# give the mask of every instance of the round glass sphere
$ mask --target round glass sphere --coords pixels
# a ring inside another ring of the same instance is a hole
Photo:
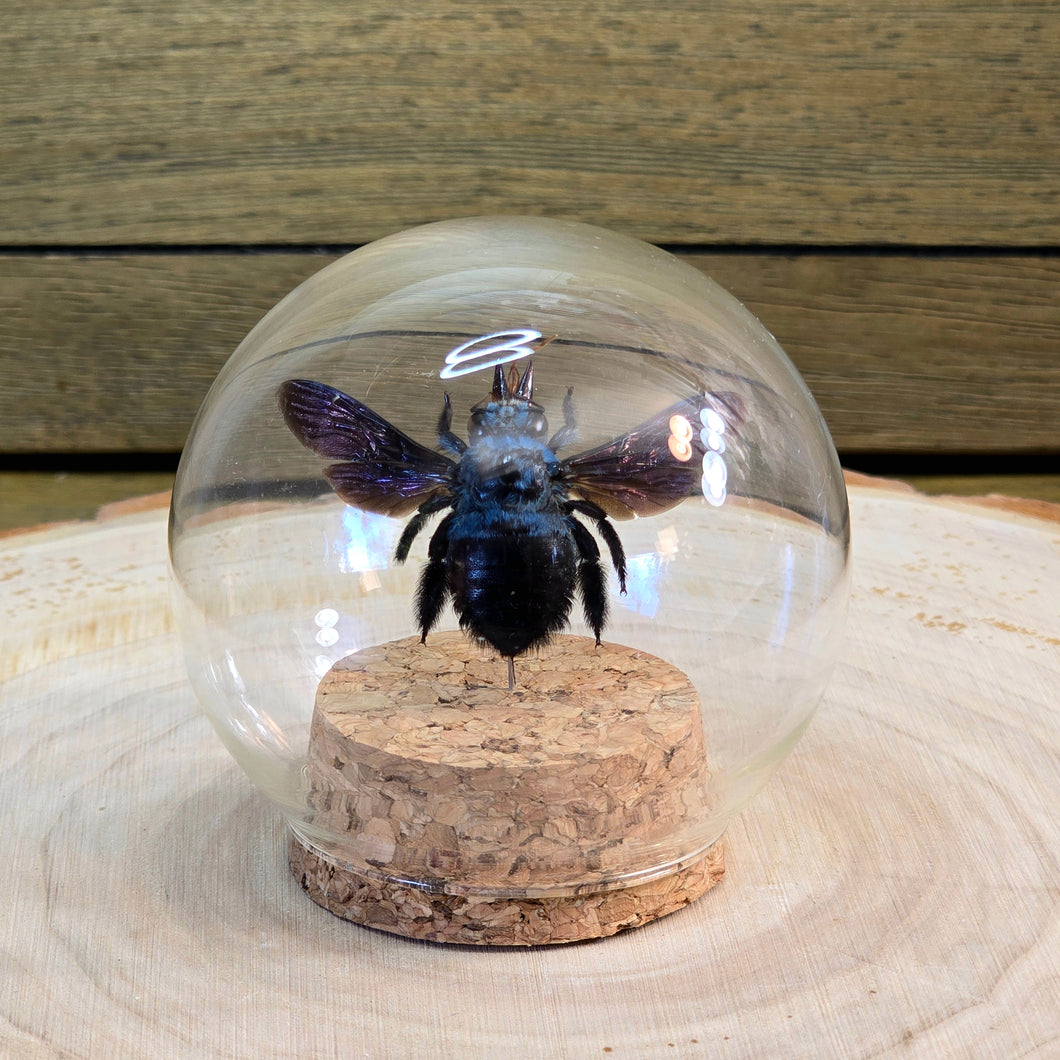
[[[827,430],[809,391],[776,341],[744,306],[691,266],[650,245],[586,225],[527,218],[472,218],[427,225],[375,242],[329,265],[286,297],[246,337],[218,376],[191,430],[172,496],[170,543],[176,613],[194,689],[227,748],[303,841],[337,863],[426,886],[457,877],[464,893],[570,893],[594,883],[657,878],[704,854],[792,748],[821,697],[837,652],[848,594],[849,525],[843,477]],[[339,730],[378,767],[371,796],[357,795],[368,765],[351,770],[336,751],[313,752],[324,687],[358,658],[374,658],[371,684],[345,685]],[[451,753],[461,755],[458,784],[508,806],[509,826],[473,829],[451,790],[408,810],[399,781],[421,798]],[[665,740],[654,720],[679,685],[687,716]],[[515,785],[498,780],[506,761],[526,751],[526,773]],[[393,763],[428,760],[423,780],[413,782]],[[529,813],[517,794],[533,782],[547,790]],[[614,649],[637,670],[637,688],[624,686]],[[454,692],[458,664],[439,651],[473,658]],[[486,871],[500,861],[521,867],[501,876]],[[417,717],[426,688],[432,698],[427,721]],[[579,711],[577,733],[563,719]]]

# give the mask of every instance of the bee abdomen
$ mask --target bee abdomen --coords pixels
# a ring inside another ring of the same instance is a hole
[[[577,570],[576,549],[568,532],[558,533],[553,526],[548,533],[536,534],[502,532],[450,540],[449,563],[449,585],[461,626],[472,635],[486,641],[502,655],[515,656],[546,642],[566,625],[571,606]]]

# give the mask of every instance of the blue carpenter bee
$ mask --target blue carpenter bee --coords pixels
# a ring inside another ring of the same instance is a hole
[[[577,437],[572,387],[563,401],[564,425],[550,438],[544,409],[533,401],[533,367],[529,362],[521,377],[514,367],[510,382],[498,364],[490,398],[472,408],[465,442],[452,431],[452,407],[447,393],[438,422],[438,452],[416,442],[356,399],[323,383],[296,379],[281,384],[277,398],[285,421],[299,441],[321,457],[337,461],[323,472],[342,501],[366,511],[396,517],[412,515],[397,543],[394,559],[404,563],[414,540],[432,516],[449,510],[432,535],[416,596],[416,614],[423,641],[451,598],[462,629],[508,658],[509,689],[514,687],[514,658],[546,642],[566,625],[577,588],[587,622],[598,642],[607,618],[606,578],[597,542],[583,519],[594,527],[608,550],[623,595],[626,590],[626,558],[618,534],[609,520],[661,514],[688,497],[702,477],[697,458],[710,459],[709,442],[720,428],[734,432],[743,419],[743,401],[733,393],[698,395],[672,406],[619,438],[565,460],[556,455]]]

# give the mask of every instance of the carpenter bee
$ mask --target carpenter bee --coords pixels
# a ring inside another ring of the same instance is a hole
[[[452,431],[452,406],[447,393],[438,422],[437,451],[421,445],[353,397],[320,382],[292,378],[278,388],[278,404],[288,426],[302,444],[333,463],[323,472],[341,500],[365,511],[396,517],[412,516],[397,541],[395,560],[404,563],[415,538],[433,516],[447,511],[430,540],[415,599],[416,618],[424,641],[450,598],[463,630],[508,658],[509,689],[514,688],[514,658],[544,643],[566,626],[577,589],[586,620],[599,645],[608,610],[605,572],[592,526],[606,547],[622,593],[626,592],[627,563],[622,543],[610,520],[663,513],[689,496],[701,478],[707,493],[707,465],[743,420],[743,403],[736,394],[703,394],[679,402],[618,438],[565,460],[556,454],[577,438],[572,387],[563,401],[564,425],[550,437],[544,409],[533,401],[533,365],[529,362],[520,377],[515,367],[509,380],[498,364],[489,398],[472,407],[465,441]]]

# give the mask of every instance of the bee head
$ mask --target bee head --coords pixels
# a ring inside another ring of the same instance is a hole
[[[548,426],[543,408],[532,401],[533,383],[532,362],[529,362],[521,378],[516,367],[512,366],[510,380],[506,378],[502,366],[496,366],[492,392],[488,400],[473,406],[468,425],[468,439],[470,444],[488,437],[518,437],[544,440],[548,435]]]

